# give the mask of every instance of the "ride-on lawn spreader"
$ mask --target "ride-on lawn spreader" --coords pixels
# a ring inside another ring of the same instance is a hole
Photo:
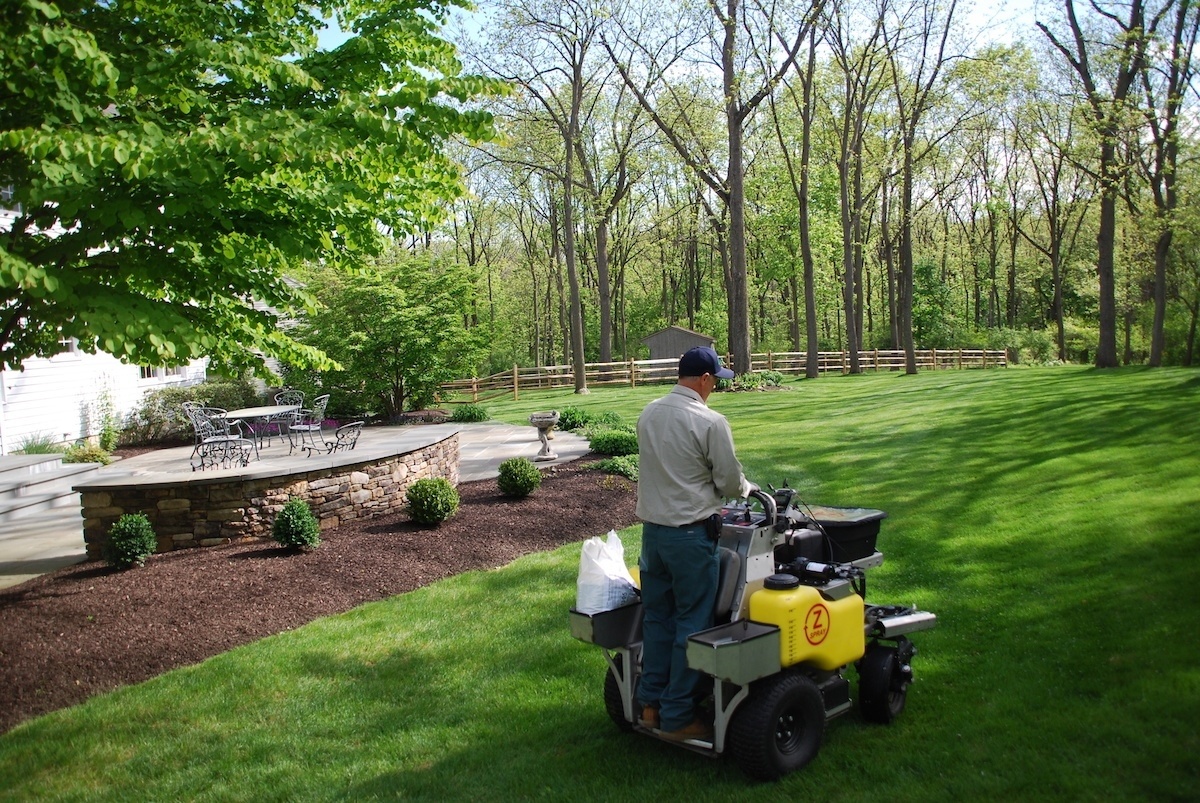
[[[884,562],[874,545],[884,512],[859,508],[797,507],[794,490],[783,488],[772,494],[754,490],[749,500],[725,507],[719,543],[720,569],[714,627],[689,636],[686,653],[689,666],[712,678],[703,706],[712,712],[713,741],[670,742],[713,757],[730,751],[741,768],[754,779],[774,780],[805,766],[818,753],[826,721],[852,710],[850,683],[843,673],[853,663],[858,674],[858,708],[864,720],[888,724],[904,709],[915,649],[907,634],[935,626],[936,615],[903,606],[866,604],[866,571]],[[641,601],[591,615],[572,609],[569,615],[572,636],[603,648],[608,666],[603,692],[607,712],[619,729],[661,738],[662,732],[639,723],[640,707],[636,699],[642,656]]]

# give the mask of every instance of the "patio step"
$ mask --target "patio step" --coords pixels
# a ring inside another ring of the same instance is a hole
[[[62,454],[41,454],[27,455],[0,455],[0,483],[4,483],[42,473],[52,472],[62,466]]]
[[[73,491],[73,486],[82,481],[102,466],[96,463],[61,464],[61,459],[31,463],[26,466],[8,464],[12,458],[6,457],[0,460],[0,527],[5,522],[57,508],[80,505],[79,494]]]

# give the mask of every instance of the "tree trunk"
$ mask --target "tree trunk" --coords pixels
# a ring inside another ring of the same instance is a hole
[[[900,222],[897,282],[897,309],[898,315],[897,328],[905,355],[906,374],[917,374],[917,369],[912,324],[913,298],[913,268],[912,209],[914,189],[912,150],[912,140],[906,140],[904,144],[902,175],[902,189],[900,197]]]
[[[570,296],[570,328],[571,360],[574,376],[575,394],[585,394],[589,392],[586,381],[581,294],[577,267],[573,202],[575,153],[575,140],[578,135],[579,123],[579,111],[582,101],[582,79],[580,62],[576,61],[573,66],[572,87],[572,101],[567,128],[564,134],[563,226],[564,238],[564,248]]]
[[[735,39],[738,23],[738,0],[728,0],[725,20],[725,37],[722,50],[723,83],[725,103],[728,149],[728,172],[727,176],[729,217],[728,232],[728,271],[729,339],[728,348],[732,357],[732,370],[739,375],[751,369],[751,346],[749,326],[749,300],[745,230],[745,206],[742,113],[737,101],[737,70],[734,58]]]
[[[596,261],[599,305],[599,362],[612,362],[612,295],[610,287],[609,252],[608,247],[609,221],[602,216],[597,223],[595,232],[596,244]]]
[[[1100,172],[1102,189],[1097,240],[1097,265],[1096,269],[1099,285],[1099,339],[1094,363],[1096,368],[1109,368],[1118,366],[1116,343],[1117,315],[1115,296],[1115,275],[1114,266],[1117,199],[1120,185],[1119,168],[1116,164],[1114,135],[1106,132],[1101,150]]]

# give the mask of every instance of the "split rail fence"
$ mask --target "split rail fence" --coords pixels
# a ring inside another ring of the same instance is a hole
[[[515,365],[511,370],[484,377],[456,380],[442,384],[441,389],[453,402],[482,402],[510,395],[517,401],[521,390],[574,388],[574,372],[571,364],[523,368]],[[615,385],[634,387],[645,384],[672,382],[676,379],[678,358],[585,364],[585,377],[588,387]],[[917,370],[930,370],[1007,367],[1007,353],[1003,350],[965,349],[933,349],[916,351]],[[784,374],[804,375],[807,361],[805,351],[751,354],[751,371],[773,370]],[[905,356],[903,350],[872,350],[858,352],[862,371],[905,371]],[[849,374],[850,362],[848,352],[818,352],[818,372]]]

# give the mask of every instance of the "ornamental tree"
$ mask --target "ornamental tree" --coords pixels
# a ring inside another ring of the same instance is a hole
[[[353,276],[325,269],[310,277],[308,286],[321,305],[320,310],[302,320],[293,332],[298,341],[320,350],[339,363],[339,368],[314,373],[285,369],[286,382],[310,395],[331,392],[335,410],[355,414],[368,413],[393,421],[403,412],[432,404],[441,384],[471,372],[483,350],[478,337],[467,330],[465,323],[471,307],[475,283],[468,269],[448,260],[439,260],[427,252],[415,257],[397,249],[376,261],[376,265]]]
[[[17,217],[0,235],[0,365],[18,367],[31,356],[51,356],[72,336],[85,351],[103,350],[133,363],[174,365],[207,355],[220,371],[264,370],[261,356],[273,355],[288,363],[329,369],[330,358],[278,330],[275,318],[312,305],[308,294],[283,278],[285,270],[307,259],[338,268],[360,263],[386,246],[384,232],[403,234],[428,226],[460,191],[458,171],[443,149],[450,137],[485,140],[493,136],[491,115],[468,107],[469,100],[498,89],[499,84],[461,72],[453,45],[438,36],[451,8],[468,0],[399,0],[310,2],[205,0],[12,0],[0,14],[0,185],[12,186]],[[330,13],[352,37],[333,51],[316,50],[316,34]]]

